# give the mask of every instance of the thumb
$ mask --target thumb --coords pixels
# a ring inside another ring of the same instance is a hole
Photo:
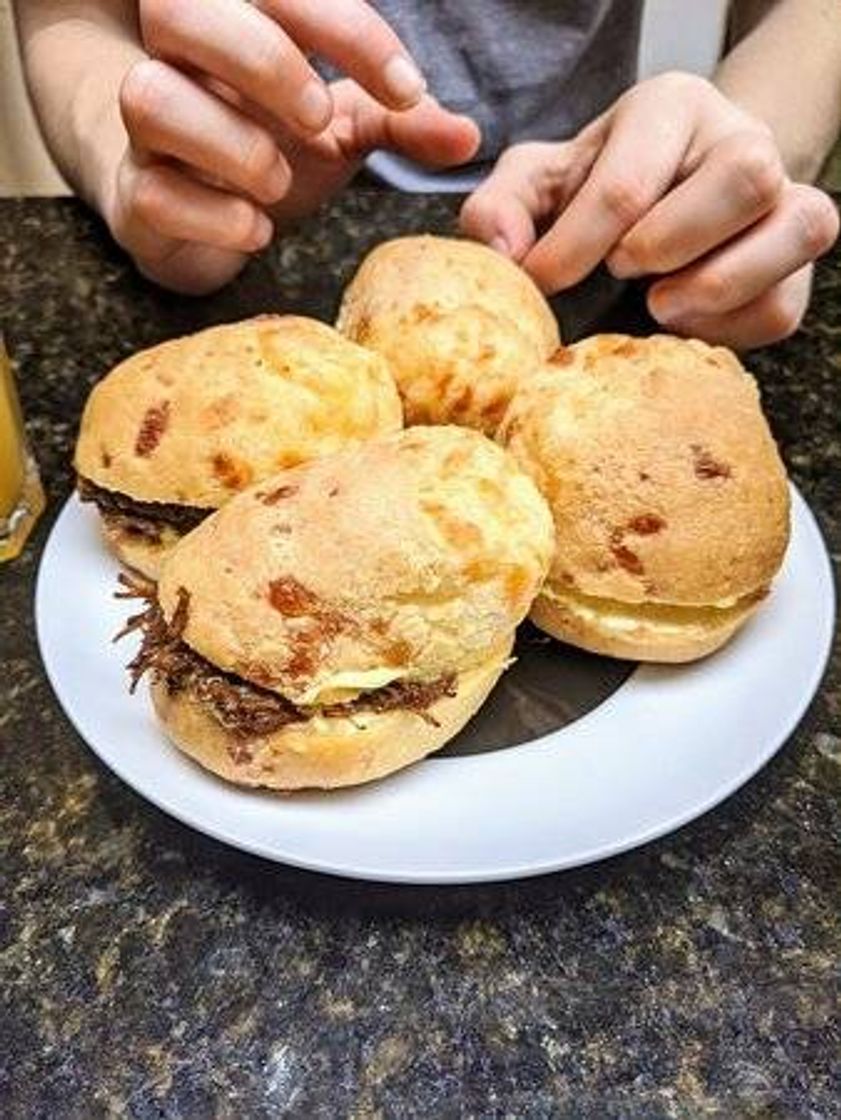
[[[346,81],[333,86],[337,108],[346,112],[352,125],[351,149],[363,156],[376,149],[385,149],[431,167],[449,167],[466,162],[476,153],[481,139],[478,127],[470,118],[451,112],[440,105],[435,98],[427,94],[412,108],[400,111],[386,109],[357,85]]]
[[[408,158],[429,166],[445,168],[465,163],[475,155],[481,140],[480,130],[471,118],[451,112],[440,105],[433,97],[426,95],[415,108],[402,112],[386,111],[384,123],[384,146]]]

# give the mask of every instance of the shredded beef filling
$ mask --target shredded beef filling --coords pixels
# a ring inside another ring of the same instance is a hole
[[[169,526],[183,534],[194,528],[211,513],[210,509],[178,504],[140,501],[120,492],[101,487],[79,475],[78,490],[81,500],[95,503],[102,515],[119,520],[128,531],[156,543],[160,541],[162,526]]]
[[[145,601],[144,609],[130,618],[115,640],[138,629],[142,632],[141,648],[128,667],[133,691],[144,674],[149,672],[155,680],[163,682],[170,694],[176,694],[189,689],[225,729],[244,739],[270,734],[290,724],[306,722],[318,714],[329,717],[348,717],[365,712],[384,712],[392,710],[409,710],[431,723],[436,723],[428,709],[439,700],[456,694],[456,674],[448,674],[430,682],[397,682],[362,694],[356,700],[323,706],[314,711],[298,707],[280,695],[215,667],[182,640],[189,608],[189,594],[180,589],[176,610],[168,624],[158,604],[153,583],[121,574],[122,590],[116,593],[119,598],[135,598]]]

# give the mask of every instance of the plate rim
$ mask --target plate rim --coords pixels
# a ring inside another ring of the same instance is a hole
[[[824,647],[820,649],[804,693],[768,744],[734,775],[722,780],[704,800],[645,829],[633,832],[619,842],[604,842],[567,858],[557,857],[499,865],[491,869],[466,865],[450,870],[430,870],[407,868],[399,874],[355,861],[343,863],[341,857],[329,861],[280,853],[269,845],[250,838],[244,838],[189,810],[154,786],[151,791],[137,786],[117,759],[105,758],[86,736],[76,709],[68,704],[54,675],[50,657],[46,653],[48,627],[44,621],[45,573],[52,564],[60,523],[81,505],[74,493],[66,499],[54,520],[39,559],[34,600],[35,629],[40,659],[59,708],[90,752],[138,796],[181,823],[214,840],[276,864],[338,878],[412,886],[452,886],[511,881],[561,872],[595,864],[644,846],[706,815],[753,779],[787,743],[808,714],[826,674],[834,643],[838,597],[834,571],[822,526],[798,488],[790,482],[793,502],[805,528],[813,534],[818,544],[818,560],[826,577],[828,618]],[[600,705],[568,726],[580,726],[629,689],[646,666],[642,664]],[[432,755],[428,761],[445,767],[460,763],[481,764],[482,754],[465,758],[437,759]],[[563,732],[562,728],[521,745],[535,749]],[[258,791],[243,789],[235,791],[247,795]],[[234,789],[214,776],[227,789]]]

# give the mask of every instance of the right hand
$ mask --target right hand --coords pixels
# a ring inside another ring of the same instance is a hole
[[[150,57],[131,67],[122,86],[120,106],[129,141],[102,205],[113,234],[145,275],[169,288],[197,294],[213,290],[234,277],[250,255],[272,240],[275,219],[285,224],[313,210],[347,181],[371,149],[386,147],[425,163],[445,166],[469,160],[478,145],[478,130],[470,120],[447,112],[425,93],[423,80],[394,31],[362,0],[333,0],[326,6],[301,0],[263,0],[258,7],[239,0],[139,0],[143,44]],[[328,85],[312,70],[305,52],[315,52],[346,72],[348,79]]]

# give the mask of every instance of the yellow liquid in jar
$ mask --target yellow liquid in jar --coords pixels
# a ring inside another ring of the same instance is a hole
[[[7,518],[15,508],[21,496],[23,488],[25,467],[22,431],[22,423],[7,358],[0,350],[0,519]]]
[[[28,454],[22,418],[9,363],[0,338],[0,562],[11,560],[19,555],[45,507],[45,496],[34,459]]]

